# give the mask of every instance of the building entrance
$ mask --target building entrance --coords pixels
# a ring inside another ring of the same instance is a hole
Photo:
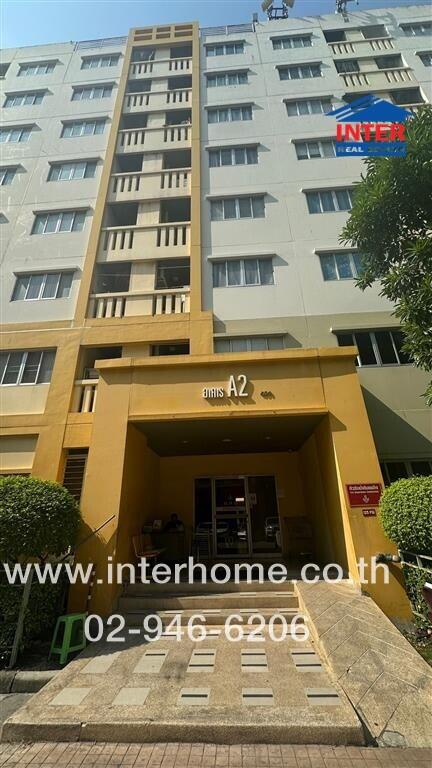
[[[269,553],[273,554],[281,551],[280,527],[275,480],[274,476],[235,476],[229,477],[198,478],[195,482],[195,535],[208,540],[209,556],[235,557]]]

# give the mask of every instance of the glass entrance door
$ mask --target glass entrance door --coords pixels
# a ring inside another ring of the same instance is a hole
[[[251,553],[250,534],[249,508],[246,477],[237,477],[229,478],[213,478],[213,501],[214,517],[213,530],[215,554],[221,556],[246,556]]]

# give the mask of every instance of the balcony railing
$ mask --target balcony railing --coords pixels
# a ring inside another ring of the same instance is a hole
[[[190,195],[191,191],[191,168],[186,168],[145,172],[114,174],[111,178],[109,192],[109,202],[116,202],[130,200],[139,200]]]
[[[155,91],[147,91],[136,93],[126,93],[123,108],[123,112],[127,114],[141,112],[147,107],[154,109],[160,108],[164,108],[168,105],[172,105],[184,107],[191,103],[192,95],[191,97],[192,90],[190,87],[185,89],[179,89]]]
[[[122,259],[147,259],[154,260],[163,254],[176,256],[189,256],[190,240],[190,222],[173,222],[164,224],[157,223],[148,225],[139,225],[103,228],[99,248],[99,256],[103,259],[114,260],[115,258]]]
[[[190,124],[179,125],[156,128],[124,129],[119,131],[118,137],[117,150],[118,153],[137,152],[141,152],[145,144],[146,151],[152,151],[162,150],[170,146],[174,145],[176,149],[190,148],[191,144],[191,128]]]
[[[86,379],[75,381],[72,403],[72,412],[79,413],[90,413],[94,412],[96,403],[98,379]]]
[[[382,88],[389,84],[401,84],[411,82],[413,79],[411,71],[404,68],[396,68],[398,69],[378,70],[372,70],[365,72],[340,73],[340,76],[343,80],[345,86],[349,88],[355,88],[359,87],[363,88],[367,86],[379,88]]]
[[[374,39],[362,39],[355,41],[344,41],[328,44],[331,50],[334,55],[361,54],[365,54],[371,51],[378,52],[395,49],[391,38],[376,38]]]
[[[92,294],[89,302],[89,317],[94,319],[113,318],[121,318],[131,316],[153,316],[189,313],[189,288],[181,288],[167,291],[154,291],[150,293],[132,292],[121,294],[117,293],[111,294]]]
[[[129,75],[130,79],[137,79],[145,75],[153,74],[155,76],[162,76],[174,72],[190,72],[192,68],[192,58],[188,57],[183,58],[173,59],[159,59],[142,62],[133,62],[130,67]]]

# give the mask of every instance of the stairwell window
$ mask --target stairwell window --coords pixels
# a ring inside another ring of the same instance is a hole
[[[54,70],[56,64],[55,60],[51,62],[47,62],[31,63],[21,64],[18,72],[18,76],[26,76],[43,75],[52,73]]]
[[[332,139],[324,139],[320,140],[313,140],[301,142],[295,142],[295,147],[298,160],[308,159],[327,158],[336,157],[335,143]]]
[[[258,150],[256,146],[249,147],[233,147],[211,150],[209,152],[209,163],[210,167],[215,167],[235,165],[256,164],[258,163]]]
[[[233,219],[252,218],[265,218],[265,212],[264,195],[252,196],[223,198],[211,201],[211,220],[217,221]]]
[[[339,346],[358,346],[358,351],[357,364],[359,367],[368,366],[377,366],[410,364],[412,362],[410,358],[402,349],[404,338],[402,332],[398,329],[392,330],[359,331],[349,332],[336,332]]]
[[[4,105],[5,108],[17,107],[22,106],[31,106],[41,104],[45,95],[46,91],[36,91],[32,92],[28,92],[14,93],[7,95]]]
[[[72,283],[73,271],[66,271],[62,272],[34,273],[21,274],[17,278],[11,300],[16,301],[23,300],[27,301],[31,300],[54,299],[65,298],[69,297]]]
[[[238,352],[264,351],[269,350],[277,350],[284,349],[284,338],[281,334],[280,336],[267,336],[245,337],[223,338],[214,339],[214,347],[216,353]]]
[[[309,63],[311,64],[292,65],[278,68],[280,80],[290,80],[305,79],[321,77],[321,63]]]
[[[88,178],[94,178],[97,164],[96,161],[76,161],[78,162],[66,163],[60,163],[52,164],[48,176],[48,181],[67,181]]]
[[[55,350],[32,350],[28,351],[13,351],[0,353],[0,385],[4,386],[19,385],[41,384],[50,382],[55,358]]]
[[[0,186],[6,186],[11,184],[14,178],[15,174],[17,170],[17,167],[6,167],[4,168],[0,168]]]
[[[32,234],[47,234],[63,232],[81,231],[84,225],[86,212],[82,210],[80,211],[69,211],[37,214],[35,217]]]
[[[77,87],[73,88],[72,101],[86,100],[94,100],[99,99],[106,98],[111,96],[113,87],[112,84],[107,85],[101,85],[93,86]]]
[[[248,71],[239,71],[237,72],[229,72],[207,75],[207,85],[209,88],[214,87],[233,86],[238,85],[248,84]]]
[[[432,52],[426,52],[422,53],[418,53],[419,57],[424,65],[424,66],[428,67],[432,67]]]
[[[272,38],[273,50],[290,49],[303,48],[312,46],[312,39],[310,35],[295,35],[297,36],[292,36],[280,38]]]
[[[288,116],[300,116],[318,114],[324,114],[332,110],[332,104],[330,96],[325,98],[317,98],[301,100],[285,101]]]
[[[425,21],[408,24],[401,24],[400,26],[406,36],[417,36],[428,35],[432,34],[432,21]]]
[[[213,287],[217,288],[224,287],[255,286],[262,285],[274,285],[274,279],[272,258],[248,258],[246,259],[230,259],[213,262]]]
[[[105,117],[104,119],[77,121],[73,121],[65,123],[62,129],[61,138],[72,138],[93,135],[98,135],[103,134],[106,122]]]
[[[353,201],[353,190],[348,188],[342,188],[334,190],[327,190],[312,192],[305,192],[306,196],[309,213],[314,214],[329,212],[349,211],[352,207]]]
[[[242,54],[244,53],[244,42],[240,41],[241,42],[237,42],[222,44],[216,44],[206,45],[206,55],[209,57]]]
[[[354,251],[343,251],[331,253],[319,254],[320,262],[324,281],[328,281],[352,279],[356,278],[359,274],[361,270],[361,258],[359,253]]]
[[[20,126],[18,127],[12,127],[4,128],[0,130],[0,143],[22,143],[27,142],[30,138],[33,126]]]
[[[208,111],[208,120],[209,124],[216,123],[247,121],[252,120],[253,116],[252,111],[252,105],[246,105],[242,106],[210,109]]]
[[[107,55],[86,57],[83,57],[81,69],[90,69],[110,67],[118,65],[120,57],[120,54],[111,54]]]

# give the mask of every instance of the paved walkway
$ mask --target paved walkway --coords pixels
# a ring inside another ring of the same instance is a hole
[[[0,767],[5,768],[14,767],[75,768],[89,766],[96,768],[119,768],[125,766],[132,768],[432,768],[432,750],[385,748],[381,749],[350,747],[272,745],[254,745],[232,746],[205,744],[138,744],[48,743],[44,742],[30,745],[8,744],[0,745]]]

